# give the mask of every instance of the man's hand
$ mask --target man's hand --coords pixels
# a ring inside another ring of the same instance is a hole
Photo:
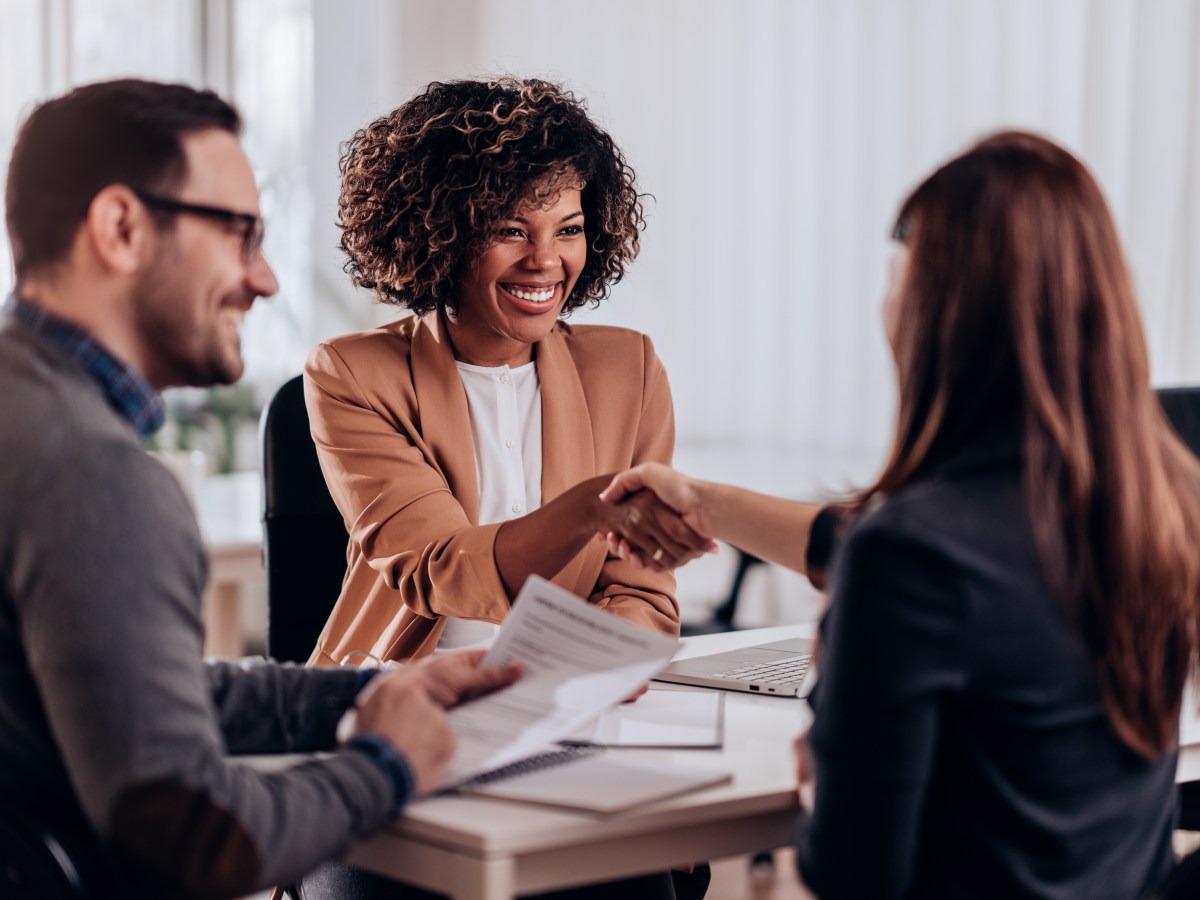
[[[473,650],[438,655],[427,660],[376,676],[356,701],[357,712],[354,733],[371,733],[383,737],[404,755],[413,773],[418,794],[427,792],[447,768],[457,743],[445,713],[447,709],[467,699],[505,687],[520,676],[520,665],[483,669],[478,667],[485,651]]]
[[[703,520],[695,481],[659,463],[647,463],[617,475],[601,495],[601,499],[615,506],[623,515],[615,517],[607,535],[611,553],[638,565],[659,570],[673,569],[706,553],[716,551],[716,546],[707,536],[709,532]]]
[[[460,703],[505,687],[517,680],[522,672],[519,662],[504,667],[479,668],[479,664],[486,652],[482,649],[436,654],[416,664],[423,677],[432,698],[444,708],[450,708]]]

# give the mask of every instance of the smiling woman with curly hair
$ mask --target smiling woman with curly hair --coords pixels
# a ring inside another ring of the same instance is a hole
[[[356,285],[374,291],[381,301],[405,307],[420,315],[438,308],[457,308],[455,285],[465,262],[479,258],[517,206],[533,196],[549,199],[562,185],[582,186],[581,199],[587,236],[587,259],[561,314],[603,299],[638,253],[643,216],[634,174],[609,136],[588,118],[583,105],[570,93],[546,81],[505,79],[492,82],[431,83],[424,93],[354,134],[343,154],[339,217],[343,233],[340,244],[349,259],[345,267]]]
[[[542,575],[621,617],[658,631],[678,633],[678,613],[670,567],[700,551],[704,542],[648,496],[615,510],[597,500],[605,475],[644,460],[669,461],[673,450],[673,414],[666,374],[647,337],[623,328],[568,325],[560,319],[583,304],[599,302],[636,256],[643,217],[632,168],[572,94],[544,80],[432,83],[417,97],[353,135],[343,154],[340,214],[348,271],[355,283],[416,314],[372,331],[341,337],[317,347],[306,366],[306,395],[323,471],[350,530],[348,578],[313,659],[332,664],[357,651],[392,660],[490,640],[529,574]],[[647,567],[608,558],[603,532],[626,532],[643,549]]]
[[[624,328],[567,325],[561,318],[583,305],[599,303],[637,255],[643,214],[632,168],[572,94],[544,80],[432,83],[421,94],[356,133],[343,150],[339,219],[350,278],[383,301],[414,313],[378,329],[337,338],[315,348],[305,369],[305,388],[312,429],[326,481],[349,529],[348,569],[341,594],[313,654],[313,662],[332,665],[361,655],[400,660],[491,641],[527,577],[540,574],[620,618],[659,632],[679,633],[672,569],[708,545],[649,492],[615,508],[597,498],[613,473],[645,461],[671,462],[674,438],[673,410],[665,371],[647,337]],[[650,876],[605,888],[606,895],[633,897],[701,897],[708,880],[706,866],[689,876]],[[373,897],[362,877],[332,865],[305,880],[308,895]],[[617,533],[641,553],[639,562],[610,557],[602,534]]]

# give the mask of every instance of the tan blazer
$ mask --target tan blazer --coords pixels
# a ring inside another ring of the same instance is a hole
[[[467,399],[440,316],[407,317],[375,330],[343,336],[315,348],[305,367],[305,390],[313,437],[327,482],[349,530],[347,578],[311,661],[336,665],[351,651],[366,651],[382,659],[405,659],[431,653],[449,616],[500,623],[511,607],[494,559],[494,542],[500,523],[478,526],[478,487]],[[542,397],[543,445],[542,499],[546,503],[582,480],[645,461],[671,462],[674,439],[673,409],[666,374],[647,337],[627,329],[559,324],[534,348]],[[679,618],[672,576],[644,571],[608,556],[603,538],[594,539],[552,581],[627,620],[663,632],[678,634]]]

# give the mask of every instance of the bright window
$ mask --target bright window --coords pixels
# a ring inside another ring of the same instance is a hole
[[[86,82],[131,76],[211,87],[237,104],[245,118],[244,144],[258,176],[268,228],[265,249],[281,285],[279,296],[258,304],[244,325],[243,346],[248,364],[246,377],[237,389],[168,391],[166,398],[173,417],[158,439],[161,446],[187,445],[208,451],[213,469],[246,468],[255,465],[254,422],[266,394],[298,369],[311,342],[305,335],[312,297],[309,253],[312,214],[307,164],[311,137],[312,79],[312,0],[263,0],[253,3],[213,0],[0,0],[0,50],[6,75],[0,82],[0,157],[5,171],[18,124],[37,102]],[[5,293],[13,282],[7,234],[0,234]]]

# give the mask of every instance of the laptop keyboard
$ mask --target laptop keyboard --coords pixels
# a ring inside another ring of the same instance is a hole
[[[728,678],[740,681],[773,684],[796,684],[802,680],[809,667],[812,657],[810,656],[794,657],[777,662],[753,664],[741,666],[716,674],[716,677]]]

